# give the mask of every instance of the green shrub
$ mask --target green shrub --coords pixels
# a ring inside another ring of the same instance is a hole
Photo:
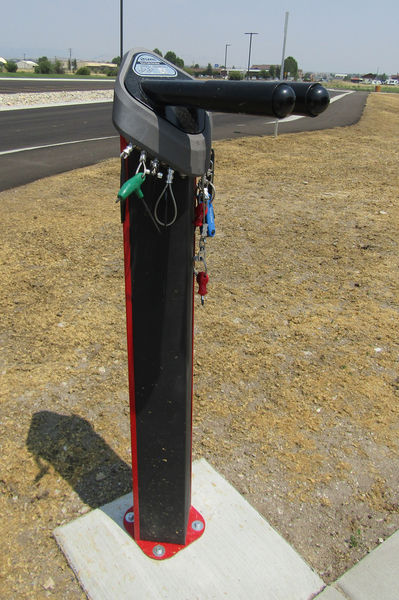
[[[76,71],[76,75],[90,75],[91,73],[90,69],[88,67],[84,66],[85,67],[81,67]]]
[[[8,61],[5,65],[5,70],[6,68],[7,72],[16,72],[18,68],[17,63],[13,61]]]
[[[241,80],[243,79],[243,75],[241,72],[237,71],[230,71],[229,74],[229,80]]]
[[[54,68],[52,64],[46,56],[45,56],[38,58],[38,66],[35,67],[35,73],[49,74],[54,72]]]

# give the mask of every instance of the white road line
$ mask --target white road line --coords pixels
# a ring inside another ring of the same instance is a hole
[[[0,151],[0,156],[2,156],[22,152],[34,150],[43,149],[61,146],[68,145],[83,143],[88,142],[105,140],[110,139],[114,139],[120,137],[117,135],[113,135],[115,136],[110,136],[102,137],[87,139],[70,141],[52,144],[32,147],[28,147],[16,149],[5,151]]]
[[[346,95],[354,93],[354,91],[352,90],[350,91],[348,91],[333,97],[334,98],[330,98],[330,103],[334,102],[346,96]]]
[[[263,123],[266,125],[274,124],[277,122],[281,124],[282,123],[293,121],[304,118],[304,116],[302,115],[291,115],[282,119],[270,121]]]

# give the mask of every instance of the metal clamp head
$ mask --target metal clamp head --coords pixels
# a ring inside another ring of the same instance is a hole
[[[181,174],[191,176],[199,176],[206,172],[209,162],[211,150],[211,123],[209,114],[201,108],[193,108],[181,106],[159,105],[148,97],[143,91],[142,82],[165,80],[176,82],[192,80],[192,77],[174,65],[158,55],[138,47],[129,51],[123,58],[114,90],[113,121],[116,128],[125,139],[147,152],[152,158],[156,158]]]

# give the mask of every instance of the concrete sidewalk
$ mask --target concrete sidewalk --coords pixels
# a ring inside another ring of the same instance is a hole
[[[334,583],[328,587],[298,554],[233,487],[203,459],[193,464],[192,496],[194,507],[205,517],[206,529],[202,537],[168,560],[162,561],[149,559],[132,540],[123,528],[123,515],[132,504],[132,495],[128,494],[55,530],[54,535],[90,600],[218,600],[224,598],[231,600],[393,600],[399,600],[399,531],[395,534]]]
[[[390,537],[342,576],[333,584],[329,586],[315,598],[322,600],[399,600],[399,530]]]

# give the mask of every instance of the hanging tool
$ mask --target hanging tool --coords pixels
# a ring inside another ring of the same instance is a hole
[[[196,280],[199,286],[198,293],[201,297],[201,304],[204,305],[204,298],[207,293],[207,285],[209,281],[209,277],[207,273],[205,271],[201,271],[197,273]]]
[[[143,199],[144,195],[141,189],[141,187],[145,180],[145,176],[144,173],[138,173],[132,177],[125,182],[119,190],[116,202],[124,200],[133,193],[135,193],[139,199]]]

